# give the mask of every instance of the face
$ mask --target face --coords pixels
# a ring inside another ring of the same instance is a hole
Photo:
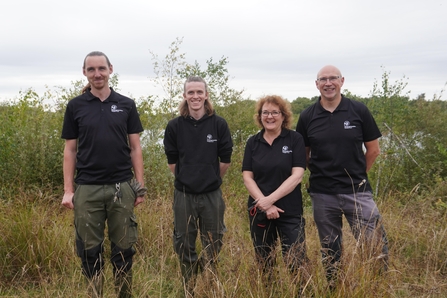
[[[88,56],[85,61],[85,66],[83,70],[83,74],[87,77],[88,81],[93,88],[99,90],[108,87],[108,83],[110,75],[113,71],[113,66],[111,65],[109,66],[105,57],[103,56]]]
[[[183,96],[186,101],[187,101],[189,110],[190,112],[194,111],[197,112],[203,110],[204,112],[204,104],[207,99],[208,101],[208,92],[206,91],[205,84],[202,82],[188,82],[185,86],[185,90]]]
[[[276,132],[281,130],[281,127],[284,120],[284,116],[281,112],[280,108],[276,105],[271,103],[265,103],[262,108],[261,113],[261,121],[263,126],[266,131],[272,132]],[[274,114],[276,113],[277,115]]]
[[[331,66],[327,66],[322,68],[318,74],[316,82],[316,88],[320,91],[321,97],[324,100],[332,101],[341,98],[341,88],[344,82],[344,77],[342,77],[340,71],[335,67]]]

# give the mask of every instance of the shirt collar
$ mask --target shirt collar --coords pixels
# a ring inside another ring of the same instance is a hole
[[[348,100],[342,93],[341,96],[341,100],[339,104],[335,110],[334,111],[334,112],[339,111],[343,111],[348,110]],[[320,102],[321,100],[321,95],[318,99],[317,103],[317,107],[318,113],[321,113],[328,112],[327,110],[323,108]]]
[[[114,88],[110,87],[111,92],[108,98],[102,102],[119,102],[118,98],[116,95],[117,93],[112,89]],[[89,88],[84,94],[86,97],[87,101],[91,101],[93,100],[98,98],[91,93],[91,88]]]

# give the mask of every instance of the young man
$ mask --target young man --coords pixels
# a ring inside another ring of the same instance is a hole
[[[132,258],[135,252],[133,246],[137,240],[137,224],[133,208],[144,201],[144,195],[141,191],[143,183],[143,160],[139,134],[143,130],[134,101],[115,92],[108,84],[109,78],[113,71],[113,67],[106,55],[101,52],[91,52],[84,58],[83,73],[88,78],[88,88],[84,93],[68,102],[65,114],[62,132],[62,137],[65,141],[63,168],[64,178],[64,193],[62,205],[74,211],[77,255],[81,258],[84,275],[89,279],[90,297],[102,297],[103,275],[103,250],[105,223],[107,221],[109,238],[111,242],[111,260],[115,277],[115,285],[120,297],[131,297],[132,273]],[[134,175],[140,186],[140,193],[135,191],[139,187],[132,187],[130,182]]]
[[[189,77],[184,84],[183,100],[179,106],[180,116],[170,121],[165,131],[164,144],[168,165],[175,178],[174,202],[173,206],[174,218],[174,248],[179,257],[186,295],[192,295],[199,266],[215,269],[217,258],[222,246],[222,238],[225,230],[224,219],[225,205],[220,187],[224,175],[230,165],[233,145],[228,125],[224,119],[216,115],[210,100],[206,82],[201,77]],[[199,259],[196,250],[196,240],[199,229],[202,243],[202,255]]]
[[[323,259],[329,283],[332,288],[335,284],[337,270],[342,251],[342,214],[346,217],[357,240],[368,244],[369,249],[378,249],[382,251],[377,257],[383,261],[386,269],[388,254],[387,239],[381,223],[381,216],[373,199],[371,187],[368,180],[367,174],[380,152],[378,138],[382,136],[373,117],[365,105],[347,98],[340,93],[345,79],[336,67],[329,65],[322,68],[318,73],[316,81],[316,86],[321,95],[317,102],[302,112],[298,121],[297,130],[304,138],[308,164],[310,172],[310,186],[308,190],[312,200],[314,217],[323,251]]]

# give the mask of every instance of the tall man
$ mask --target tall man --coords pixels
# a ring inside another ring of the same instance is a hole
[[[83,73],[88,78],[88,87],[83,94],[69,101],[65,114],[62,133],[62,137],[65,141],[63,168],[64,178],[64,193],[62,205],[74,211],[77,255],[81,258],[83,273],[90,280],[89,287],[90,295],[94,297],[102,297],[103,277],[103,250],[105,223],[107,221],[109,238],[111,243],[111,258],[115,279],[115,284],[119,297],[130,297],[132,280],[132,259],[135,252],[133,246],[137,239],[137,224],[133,208],[145,200],[141,193],[136,193],[130,182],[134,175],[139,184],[143,186],[143,160],[139,133],[143,131],[134,101],[115,92],[108,84],[109,78],[113,71],[113,67],[106,55],[101,52],[91,52],[84,58]]]
[[[356,239],[367,243],[370,249],[379,247],[383,253],[377,257],[382,259],[387,267],[388,250],[386,236],[381,223],[381,217],[372,195],[372,189],[368,180],[367,173],[371,168],[380,151],[378,139],[381,134],[372,115],[364,104],[347,98],[340,93],[345,79],[336,67],[329,65],[322,68],[317,74],[316,85],[321,95],[317,102],[302,112],[298,120],[297,131],[303,135],[306,148],[308,167],[310,171],[310,185],[308,191],[312,200],[314,217],[323,251],[323,261],[330,286],[335,286],[337,269],[342,251],[342,215],[344,214]]]
[[[170,121],[165,131],[164,144],[169,168],[175,177],[173,210],[174,216],[174,233],[173,238],[175,250],[179,257],[186,295],[192,295],[199,266],[215,269],[217,258],[222,246],[222,240],[225,229],[224,220],[225,205],[220,187],[224,175],[230,165],[233,145],[231,135],[226,121],[215,114],[209,95],[206,83],[201,77],[188,77],[184,85],[183,101],[179,105],[180,116]],[[202,255],[200,259],[196,251],[196,240],[199,229],[202,246]]]

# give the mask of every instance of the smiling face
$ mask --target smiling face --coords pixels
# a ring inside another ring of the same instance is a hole
[[[283,115],[279,106],[272,103],[271,103],[266,102],[262,107],[261,114],[261,122],[264,129],[268,132],[276,133],[281,131],[282,128],[282,124],[284,120],[284,115]]]
[[[324,66],[320,71],[317,76],[316,85],[317,88],[320,92],[322,100],[331,101],[335,101],[341,99],[341,88],[344,82],[344,77],[342,77],[341,73],[336,67],[332,66]]]
[[[109,65],[105,56],[86,56],[85,62],[83,70],[83,74],[87,77],[88,81],[90,84],[92,89],[101,90],[108,87],[108,83],[110,75],[113,71],[113,67],[111,64]]]
[[[187,101],[188,107],[190,114],[197,113],[204,113],[205,111],[204,105],[206,100],[208,99],[208,93],[206,90],[205,84],[202,82],[187,82],[185,85],[185,90],[183,96],[186,101]]]

